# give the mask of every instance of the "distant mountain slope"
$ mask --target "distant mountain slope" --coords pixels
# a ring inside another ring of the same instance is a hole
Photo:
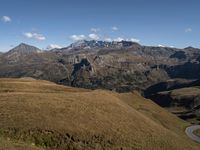
[[[132,91],[134,88],[142,91],[153,85],[173,78],[198,79],[200,74],[200,64],[198,60],[200,56],[200,49],[190,47],[183,49],[164,47],[143,46],[137,43],[128,41],[115,42],[95,41],[78,41],[65,48],[57,49],[50,51],[42,51],[35,47],[24,44],[21,44],[8,52],[0,56],[0,77],[31,77],[48,80],[61,84],[79,87],[96,89],[97,88],[101,88],[118,91],[119,92]]]
[[[10,51],[5,54],[7,55],[11,55],[13,53],[23,54],[32,53],[38,53],[42,51],[40,49],[33,46],[28,45],[24,43],[22,43],[20,44],[14,48],[10,50]]]
[[[101,90],[92,91],[83,89],[79,89],[61,86],[47,81],[32,80],[26,79],[0,79],[0,114],[0,130],[1,132],[0,137],[7,137],[13,140],[28,142],[47,149],[127,149],[150,150],[167,150],[171,149],[178,150],[186,150],[190,149],[195,150],[199,150],[199,145],[188,138],[184,132],[184,128],[189,125],[189,124],[179,119],[175,116],[146,99],[142,98],[138,93],[129,93],[121,94],[113,92]]]
[[[3,63],[8,64],[24,63],[28,63],[35,59],[35,60],[39,60],[39,53],[43,52],[39,49],[33,46],[28,45],[23,43],[22,43],[19,45],[7,52],[2,55],[2,59]],[[33,58],[30,58],[31,57]]]

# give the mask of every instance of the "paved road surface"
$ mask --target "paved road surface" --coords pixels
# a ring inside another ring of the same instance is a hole
[[[187,128],[186,128],[185,132],[187,135],[189,137],[193,140],[200,143],[200,137],[193,134],[193,130],[194,131],[198,129],[200,129],[200,125],[193,125],[195,126],[191,126]]]

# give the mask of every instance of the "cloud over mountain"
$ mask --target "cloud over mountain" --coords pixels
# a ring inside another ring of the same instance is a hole
[[[90,33],[88,37],[92,40],[99,40],[100,39],[99,35],[92,33],[91,35]]]
[[[27,38],[32,39],[34,39],[40,41],[46,40],[46,37],[44,35],[36,33],[28,32],[22,34]]]
[[[112,28],[113,31],[118,31],[120,29],[118,27],[114,26]]]
[[[100,28],[91,28],[90,31],[95,33],[100,31]]]
[[[58,49],[62,48],[63,47],[56,44],[51,44],[46,47],[47,50]]]
[[[84,35],[73,35],[69,37],[71,38],[70,39],[74,41],[78,41],[86,39],[86,36]]]

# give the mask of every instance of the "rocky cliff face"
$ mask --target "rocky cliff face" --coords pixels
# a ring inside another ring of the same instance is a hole
[[[0,56],[0,77],[23,77],[28,76],[36,78],[49,80],[61,84],[90,88],[104,88],[121,92],[130,91],[134,89],[143,90],[150,86],[160,82],[163,82],[172,78],[181,78],[194,79],[198,78],[200,74],[199,65],[200,50],[193,48],[180,49],[164,47],[156,47],[142,46],[136,43],[127,41],[117,42],[87,41],[73,44],[68,47],[51,51],[41,51],[34,47],[23,44]]]

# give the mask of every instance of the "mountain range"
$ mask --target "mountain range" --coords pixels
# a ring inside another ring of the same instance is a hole
[[[96,147],[102,149],[115,149],[120,146],[120,149],[159,149],[196,149],[200,147],[188,139],[183,131],[191,124],[200,124],[200,49],[191,47],[182,49],[178,48],[166,47],[143,46],[138,43],[127,41],[116,42],[94,41],[78,41],[64,48],[48,50],[40,50],[39,48],[23,43],[5,53],[0,53],[0,92],[1,96],[0,105],[2,109],[0,127],[1,127],[0,134],[4,138],[0,138],[0,142],[9,147],[29,147],[29,145],[14,143],[5,139],[11,138],[17,141],[30,142],[34,145],[50,149],[96,149]],[[168,112],[171,112],[179,117],[177,117]],[[66,87],[68,86],[78,87],[79,88]],[[4,149],[1,143],[0,149]],[[158,105],[168,110],[159,107]]]
[[[130,91],[134,89],[144,90],[150,86],[173,78],[198,79],[200,74],[200,49],[189,47],[182,49],[166,47],[159,47],[143,46],[137,43],[128,41],[115,42],[93,41],[78,41],[65,48],[55,49],[48,51],[43,51],[38,48],[23,43],[7,52],[0,55],[0,77],[25,77],[27,76],[36,78],[49,80],[57,83],[79,87],[93,88],[104,88],[121,92],[126,91]]]

